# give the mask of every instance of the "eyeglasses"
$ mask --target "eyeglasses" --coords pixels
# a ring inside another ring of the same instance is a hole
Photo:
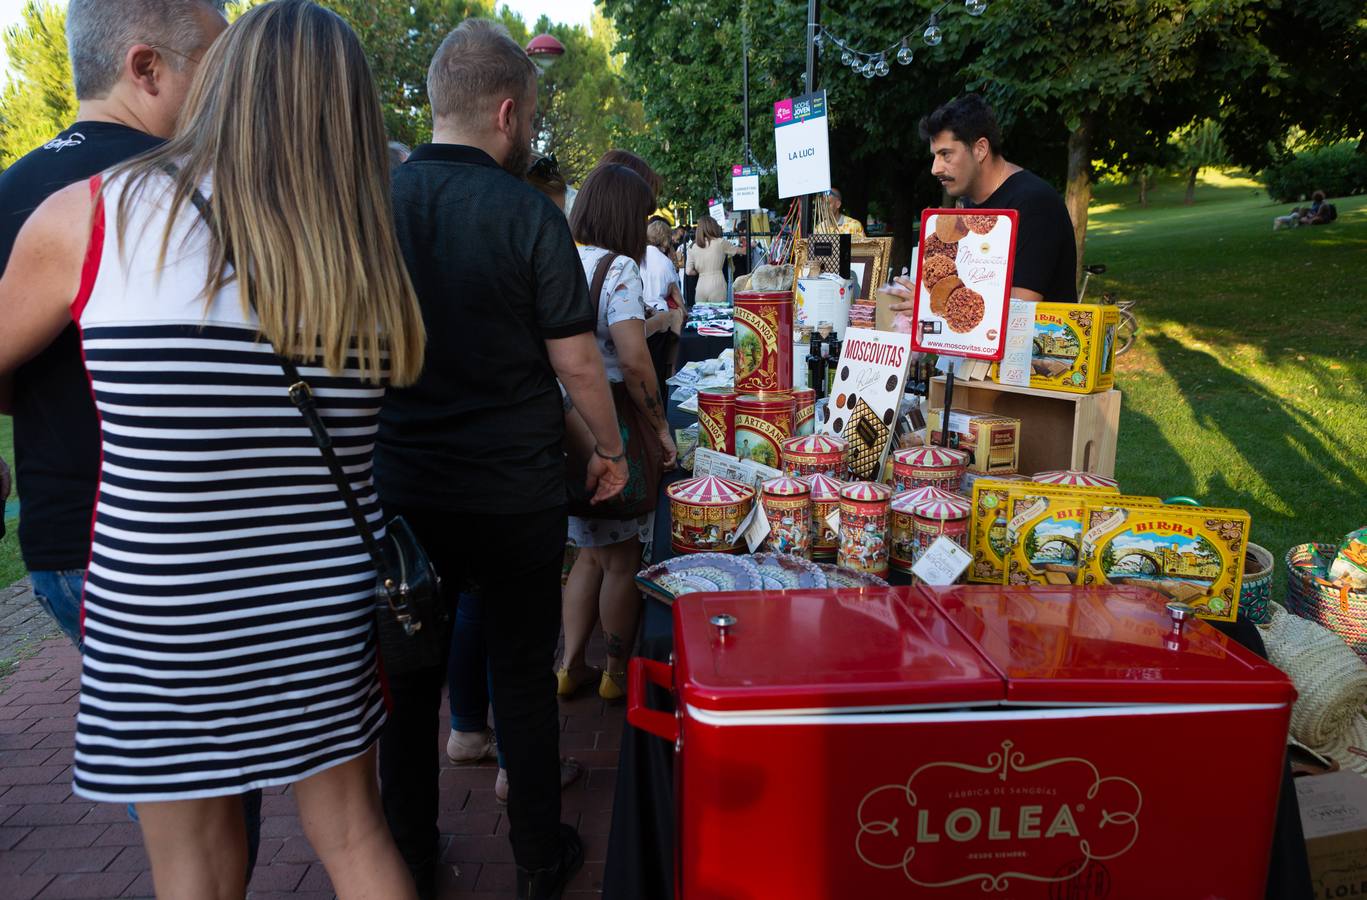
[[[527,178],[534,178],[545,181],[561,181],[561,174],[556,157],[552,153],[540,157],[533,162],[527,172]]]
[[[196,65],[200,63],[202,57],[195,57],[170,47],[163,45],[148,45],[161,52],[171,53]]]

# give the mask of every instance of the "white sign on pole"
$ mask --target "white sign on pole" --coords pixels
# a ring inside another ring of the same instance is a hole
[[[738,166],[733,166],[733,209],[738,211],[760,210],[759,183],[759,174],[751,167]]]
[[[779,198],[785,198],[828,191],[831,187],[826,93],[822,91],[787,99],[775,103],[775,141],[778,172]]]
[[[725,231],[728,226],[727,215],[724,204],[721,200],[714,199],[709,201],[709,214]]]

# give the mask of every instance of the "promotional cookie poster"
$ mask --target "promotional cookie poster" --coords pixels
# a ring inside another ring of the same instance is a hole
[[[917,270],[915,331],[912,346],[918,351],[989,360],[1002,358],[1015,247],[1017,214],[1014,210],[968,209],[931,209],[923,212]]]

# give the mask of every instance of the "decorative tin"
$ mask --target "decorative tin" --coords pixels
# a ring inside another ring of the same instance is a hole
[[[1134,584],[1152,588],[1171,598],[1194,606],[1198,616],[1221,621],[1236,620],[1243,577],[1250,517],[1244,510],[1181,506],[1140,506],[1123,502],[1126,498],[1097,497],[1087,502],[1086,526],[1082,535],[1083,563],[1081,585]]]
[[[790,475],[766,481],[762,483],[760,501],[769,525],[770,532],[764,543],[766,549],[810,558],[811,549],[812,525],[811,485]]]
[[[712,476],[703,476],[676,482],[667,488],[671,511],[671,545],[675,553],[721,552],[726,553],[740,552],[745,544],[738,527],[751,510],[755,499],[754,489],[741,483]]]
[[[873,482],[857,482],[846,485],[840,492],[840,542],[837,559],[838,566],[849,570],[883,576],[887,574],[889,557],[887,539],[891,491],[886,485]]]
[[[1118,487],[1118,480],[1098,474],[1075,470],[1057,470],[1037,473],[1030,478],[1037,483],[1067,486]]]
[[[815,407],[816,395],[815,390],[808,388],[793,391],[795,407],[794,422],[794,435],[801,436],[813,434],[815,429]]]
[[[734,434],[736,409],[736,392],[728,388],[698,390],[699,446],[719,452],[730,454],[735,454]]]
[[[945,447],[931,446],[920,446],[896,451],[893,455],[893,490],[898,493],[926,486],[933,486],[956,492],[960,490],[967,465],[968,454],[963,451]]]
[[[1107,390],[1114,386],[1113,366],[1115,337],[1120,317],[1115,305],[1038,302],[1035,306],[1032,343],[1030,388],[1086,394]],[[990,371],[990,378],[998,379],[999,364],[994,364]]]
[[[948,415],[949,445],[968,454],[967,467],[968,471],[995,476],[1016,473],[1018,465],[1021,423],[1019,419],[1004,415],[955,409]],[[937,445],[941,442],[943,431],[942,421],[943,409],[930,409],[927,414],[927,443]]]
[[[843,466],[843,458],[847,445],[843,439],[830,435],[814,434],[809,436],[788,438],[781,445],[782,468],[785,473],[795,475],[808,475],[820,472],[834,479],[839,475]]]
[[[1042,485],[1025,480],[982,477],[973,482],[971,493],[971,537],[970,548],[974,558],[968,573],[968,582],[1003,585],[1013,548],[1008,531],[1013,498],[1027,492],[1036,495],[1061,493],[1066,494],[1098,494],[1108,496],[1118,495],[1117,489],[1100,486],[1068,488],[1054,485]]]
[[[828,521],[832,514],[838,514],[840,505],[840,491],[845,486],[843,482],[826,473],[819,472],[807,476],[802,479],[811,486],[811,501],[813,520],[812,558],[816,559],[831,560],[837,557],[840,542],[839,531],[830,527]]]
[[[735,456],[740,459],[748,459],[773,468],[778,468],[781,463],[781,444],[792,435],[793,419],[793,401],[791,395],[763,397],[752,395],[741,395],[736,401],[735,436]]]
[[[792,391],[793,355],[793,296],[791,291],[775,292],[737,292],[734,299],[734,313],[735,389],[742,394],[786,394]]]
[[[913,515],[912,555],[908,569],[928,550],[932,543],[942,535],[949,538],[966,550],[969,550],[969,530],[970,502],[961,495],[932,486],[928,486],[911,492]],[[922,583],[919,578],[913,577],[913,585]]]

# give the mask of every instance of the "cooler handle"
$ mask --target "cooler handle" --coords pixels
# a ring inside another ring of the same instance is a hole
[[[627,707],[627,720],[634,727],[671,742],[675,742],[679,734],[679,725],[676,717],[671,714],[651,709],[645,705],[647,681],[667,690],[673,691],[673,670],[671,665],[641,657],[632,657],[628,662]]]

